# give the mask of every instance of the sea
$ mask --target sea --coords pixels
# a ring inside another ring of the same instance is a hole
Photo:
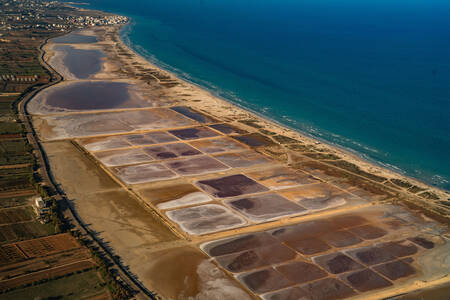
[[[128,16],[132,21],[121,33],[121,38],[134,50],[154,63],[184,79],[203,87],[216,95],[263,116],[326,142],[346,149],[370,161],[443,189],[450,190],[450,1],[446,0],[157,0],[86,0],[89,4],[82,7],[102,10]]]

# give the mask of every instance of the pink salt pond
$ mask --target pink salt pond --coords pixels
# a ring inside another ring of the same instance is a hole
[[[166,166],[182,176],[190,176],[223,171],[230,168],[213,158],[208,156],[203,155],[201,156],[197,156],[192,158],[188,158],[172,161],[165,163]]]
[[[127,149],[123,150],[113,150],[98,152],[94,154],[96,158],[100,160],[103,164],[109,167],[116,166],[134,164],[149,162],[153,160],[152,158],[140,149]]]
[[[154,164],[146,164],[118,167],[113,168],[113,170],[121,180],[128,184],[137,184],[169,179],[176,178],[177,176],[174,172],[168,169],[162,164]]]
[[[207,204],[203,205],[179,209],[165,212],[166,214],[171,220],[179,225],[182,230],[190,234],[196,235],[200,235],[214,232],[221,231],[243,226],[247,223],[243,218],[235,214],[225,207],[215,204]]]
[[[214,155],[215,158],[227,165],[234,168],[245,168],[268,163],[271,161],[263,156],[253,151],[244,151],[242,152],[238,152],[218,154]]]

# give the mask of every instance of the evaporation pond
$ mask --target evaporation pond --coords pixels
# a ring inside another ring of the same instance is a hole
[[[63,63],[71,73],[80,79],[85,79],[98,72],[101,70],[102,60],[101,60],[105,55],[101,50],[93,49],[78,49],[72,46],[68,45],[57,45],[54,49],[63,53]]]
[[[121,82],[95,81],[88,81],[84,82],[79,82],[68,84],[58,88],[56,88],[47,94],[46,104],[50,106],[66,109],[77,110],[102,109],[108,109],[118,107],[129,100],[129,92],[130,84]]]

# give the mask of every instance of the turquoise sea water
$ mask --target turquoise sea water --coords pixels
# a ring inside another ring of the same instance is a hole
[[[133,22],[123,33],[123,38],[129,42],[134,50],[181,77],[202,86],[231,101],[288,126],[356,152],[364,157],[431,184],[450,190],[450,0],[192,0],[90,0],[90,7],[129,16]]]

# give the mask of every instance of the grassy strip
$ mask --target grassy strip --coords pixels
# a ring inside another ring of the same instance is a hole
[[[100,282],[95,269],[90,269],[90,270],[75,272],[77,273],[67,274],[62,277],[45,280],[28,285],[27,286],[10,290],[0,295],[0,300],[7,299],[81,299],[98,295],[105,292],[105,283]]]
[[[70,231],[76,237],[77,237],[81,244],[85,245],[90,250],[91,254],[95,261],[98,266],[98,271],[114,299],[129,299],[132,297],[133,293],[126,284],[118,279],[117,269],[116,271],[113,267],[115,265],[109,260],[99,248],[93,245],[90,240],[87,240],[81,237],[79,231]]]
[[[23,132],[23,129],[21,124],[13,122],[0,122],[0,134],[19,134]]]
[[[30,197],[11,197],[13,198],[8,198],[0,199],[0,208],[7,208],[25,205],[29,203],[28,198]]]

